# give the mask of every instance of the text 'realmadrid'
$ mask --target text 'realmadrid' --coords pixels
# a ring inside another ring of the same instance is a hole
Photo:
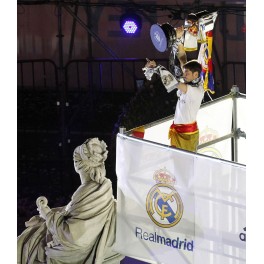
[[[180,240],[179,236],[175,239],[173,239],[158,235],[157,234],[156,232],[152,233],[148,233],[148,232],[142,230],[142,228],[138,227],[136,227],[135,232],[136,237],[140,239],[147,240],[150,242],[157,243],[174,248],[183,250],[192,251],[193,251],[193,240],[189,241],[187,241],[186,237],[184,240]]]

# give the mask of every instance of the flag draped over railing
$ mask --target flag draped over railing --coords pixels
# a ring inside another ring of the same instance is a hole
[[[132,130],[132,136],[140,138],[144,138],[145,128],[144,126],[139,126],[141,127],[137,127]]]

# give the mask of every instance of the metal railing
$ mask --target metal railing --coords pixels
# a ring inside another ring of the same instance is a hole
[[[74,91],[92,91],[115,92],[134,92],[141,88],[145,77],[142,71],[142,68],[145,64],[145,59],[132,59],[100,59],[78,60],[72,60],[67,63],[63,69],[65,73],[65,79],[62,84],[59,83],[58,78],[59,69],[55,62],[48,59],[18,60],[17,71],[17,84],[19,89],[27,88],[47,90],[54,89],[58,91],[63,90],[63,92]],[[234,84],[239,86],[241,92],[245,93],[246,89],[246,62],[227,62],[222,67],[222,72],[227,72],[226,80],[222,82],[226,87],[230,87]],[[157,63],[161,64],[168,68],[168,59],[156,59]]]
[[[237,85],[233,85],[229,94],[218,98],[213,101],[210,101],[201,105],[201,109],[210,106],[214,105],[231,98],[232,100],[232,127],[230,127],[229,133],[217,138],[204,143],[198,145],[197,150],[199,150],[206,147],[211,146],[217,143],[222,142],[228,139],[231,139],[231,158],[233,162],[238,162],[238,138],[246,138],[246,133],[244,130],[245,128],[238,127],[238,114],[237,99],[239,98],[246,99],[246,95],[239,92],[239,89]],[[159,125],[173,119],[174,115],[171,115],[156,121],[146,124],[141,125],[146,129]],[[133,128],[127,131],[125,127],[119,127],[119,133],[124,134],[130,137],[134,137],[132,132],[137,128]],[[149,140],[138,138],[139,141],[147,141]],[[159,145],[166,145],[156,142],[152,142]]]
[[[120,59],[116,60],[110,59],[70,60],[63,69],[65,72],[65,80],[63,80],[63,85],[58,82],[58,73],[59,69],[53,61],[45,59],[39,59],[37,60],[18,60],[17,72],[18,80],[17,84],[19,89],[27,88],[36,89],[57,89],[59,93],[61,89],[65,92],[92,91],[115,92],[134,92],[141,88],[145,76],[144,75],[142,69],[144,67],[146,60],[144,59]],[[157,59],[157,62],[166,66],[167,66],[168,61],[164,59]]]
[[[17,65],[17,84],[20,89],[28,88],[33,89],[45,89],[43,90],[52,89],[58,89],[58,68],[55,63],[51,60],[47,59],[35,59],[33,60],[18,60]]]

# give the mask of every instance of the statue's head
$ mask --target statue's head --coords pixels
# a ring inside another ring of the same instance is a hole
[[[106,174],[105,165],[104,163],[107,158],[108,152],[106,149],[107,147],[106,143],[102,140],[101,142],[98,138],[91,138],[86,140],[83,144],[75,148],[73,155],[74,165],[75,171],[80,174],[81,179],[82,183],[87,182],[91,180],[95,181],[99,183],[102,183],[104,179]]]

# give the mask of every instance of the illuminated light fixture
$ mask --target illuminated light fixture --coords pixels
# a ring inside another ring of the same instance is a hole
[[[133,35],[139,32],[142,26],[142,21],[140,16],[134,13],[128,12],[124,14],[120,17],[120,26],[123,31],[127,34]]]

